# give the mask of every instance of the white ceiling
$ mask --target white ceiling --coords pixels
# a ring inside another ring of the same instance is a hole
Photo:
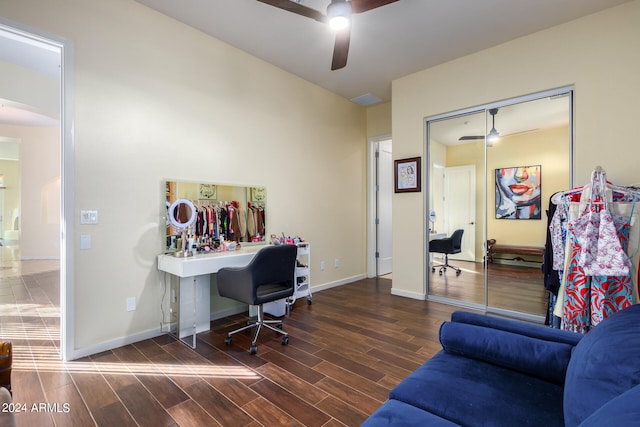
[[[37,40],[21,36],[11,32],[0,30],[0,61],[16,65],[22,68],[56,79],[60,79],[61,61],[60,49]],[[50,116],[38,111],[34,107],[21,104],[1,97],[5,94],[0,93],[0,124],[27,126],[55,126],[60,118]]]
[[[502,137],[529,132],[546,130],[570,125],[570,97],[566,95],[555,95],[499,107],[493,123],[491,115],[482,111],[431,122],[429,130],[430,139],[449,146],[477,142],[473,140],[460,141],[462,136],[481,136],[486,135],[493,125]]]
[[[330,71],[334,35],[325,24],[252,0],[135,0],[185,23],[296,75],[349,99],[370,93],[384,101],[391,100],[391,81],[424,69],[602,10],[624,3],[629,0],[403,0],[353,16],[348,64],[343,70]],[[300,0],[303,4],[325,13],[330,0]]]

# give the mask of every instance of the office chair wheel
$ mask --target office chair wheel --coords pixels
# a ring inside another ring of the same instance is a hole
[[[443,271],[441,269],[439,272],[440,277],[441,276],[443,275]]]
[[[307,297],[307,305],[311,305],[312,304],[312,300],[311,297]]]
[[[435,267],[432,267],[432,272],[435,272]]]
[[[461,270],[457,270],[456,272],[456,276],[459,276],[461,274]]]
[[[288,336],[286,336],[282,338],[282,345],[287,345],[289,341],[289,340]]]
[[[230,345],[232,342],[232,338],[231,336],[227,336],[229,337],[225,338],[225,344]]]
[[[255,355],[257,352],[257,347],[256,345],[252,345],[250,348],[250,353],[251,355]]]

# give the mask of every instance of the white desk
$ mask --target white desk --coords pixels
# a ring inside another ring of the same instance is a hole
[[[222,267],[239,267],[247,265],[253,258],[258,251],[267,245],[245,246],[235,251],[214,252],[196,255],[189,257],[176,257],[171,254],[163,254],[158,256],[157,261],[159,270],[170,274],[175,277],[175,296],[172,289],[170,305],[176,302],[178,314],[176,321],[176,334],[181,341],[184,337],[192,336],[192,343],[188,344],[195,348],[196,344],[196,334],[208,330],[210,326],[210,274],[215,273]]]

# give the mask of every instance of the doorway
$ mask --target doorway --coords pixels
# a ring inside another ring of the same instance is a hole
[[[13,182],[3,191],[16,190],[17,199],[11,209],[11,230],[4,224],[0,280],[4,297],[0,306],[5,313],[13,313],[14,325],[2,324],[4,333],[10,325],[19,333],[13,337],[17,343],[28,343],[14,346],[14,353],[25,352],[26,358],[71,359],[73,349],[73,325],[69,321],[72,304],[72,277],[73,221],[72,210],[73,168],[71,94],[71,42],[57,37],[25,28],[21,25],[0,18],[0,66],[3,70],[4,85],[0,83],[0,97],[4,107],[0,113],[0,136],[16,140],[20,156],[15,161],[18,171]],[[8,216],[7,198],[1,216]],[[38,88],[37,97],[31,92]]]
[[[388,136],[369,139],[369,174],[368,197],[369,201],[368,240],[368,277],[377,277],[384,276],[391,278],[393,253],[392,248],[392,211],[393,177],[392,139]]]

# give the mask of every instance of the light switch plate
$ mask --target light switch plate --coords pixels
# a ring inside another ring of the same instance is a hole
[[[98,211],[96,210],[81,210],[80,213],[80,223],[83,224],[97,224],[98,222]]]
[[[91,235],[81,235],[80,238],[80,249],[82,250],[86,250],[91,249]]]
[[[126,299],[126,307],[127,311],[135,311],[136,309],[136,299],[135,297],[131,297]]]

